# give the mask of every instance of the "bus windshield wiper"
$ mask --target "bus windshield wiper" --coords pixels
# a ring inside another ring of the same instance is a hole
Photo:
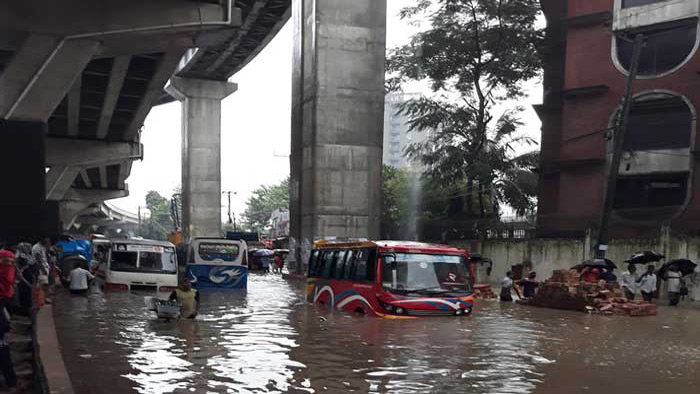
[[[428,288],[404,289],[407,293],[428,294],[442,294],[447,293],[452,291],[448,289],[444,289],[440,287],[430,287]]]

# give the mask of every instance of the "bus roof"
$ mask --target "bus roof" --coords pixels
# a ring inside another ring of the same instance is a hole
[[[377,247],[391,249],[398,252],[415,252],[435,254],[445,254],[464,255],[465,251],[461,249],[446,245],[409,241],[396,241],[390,240],[368,241],[364,240],[358,241],[346,240],[348,241],[325,240],[315,241],[314,247],[319,249],[330,248],[348,248]]]
[[[126,244],[147,245],[167,247],[171,247],[174,248],[175,246],[171,243],[167,241],[161,241],[148,239],[134,238],[127,238],[125,239],[112,239],[113,244],[114,243]]]

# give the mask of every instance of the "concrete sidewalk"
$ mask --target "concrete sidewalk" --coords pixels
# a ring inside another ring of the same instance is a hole
[[[74,390],[64,362],[60,345],[58,339],[54,322],[52,305],[48,304],[42,307],[37,314],[37,339],[39,350],[40,361],[44,371],[47,380],[50,393],[73,394]]]

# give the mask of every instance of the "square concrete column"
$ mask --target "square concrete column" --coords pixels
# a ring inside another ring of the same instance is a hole
[[[237,90],[237,84],[226,82],[172,77],[165,90],[182,103],[182,177],[183,231],[186,240],[200,236],[221,236],[221,119],[221,100]]]
[[[0,156],[0,178],[3,184],[0,196],[0,243],[15,243],[21,241],[33,242],[48,234],[47,229],[48,225],[46,195],[45,146],[46,123],[39,121],[32,122],[4,120],[0,120],[0,146],[4,147],[3,152]]]
[[[313,240],[321,237],[378,238],[380,232],[381,182],[383,129],[386,21],[386,0],[295,0],[293,5],[294,37],[292,127],[290,202],[291,247],[296,249],[295,261],[306,262]],[[303,271],[303,264],[296,264],[296,270]]]

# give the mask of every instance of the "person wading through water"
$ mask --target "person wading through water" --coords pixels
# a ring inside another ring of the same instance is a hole
[[[6,308],[12,300],[14,293],[15,267],[15,254],[10,251],[2,249],[0,252],[0,370],[4,376],[5,384],[10,390],[10,393],[21,392],[22,387],[17,387],[17,378],[12,360],[10,347],[5,340],[5,334],[10,331],[11,327]]]
[[[169,298],[172,301],[176,301],[180,303],[180,318],[194,319],[197,315],[200,301],[199,294],[196,289],[193,289],[189,279],[184,279],[180,284],[176,290],[172,292]]]

